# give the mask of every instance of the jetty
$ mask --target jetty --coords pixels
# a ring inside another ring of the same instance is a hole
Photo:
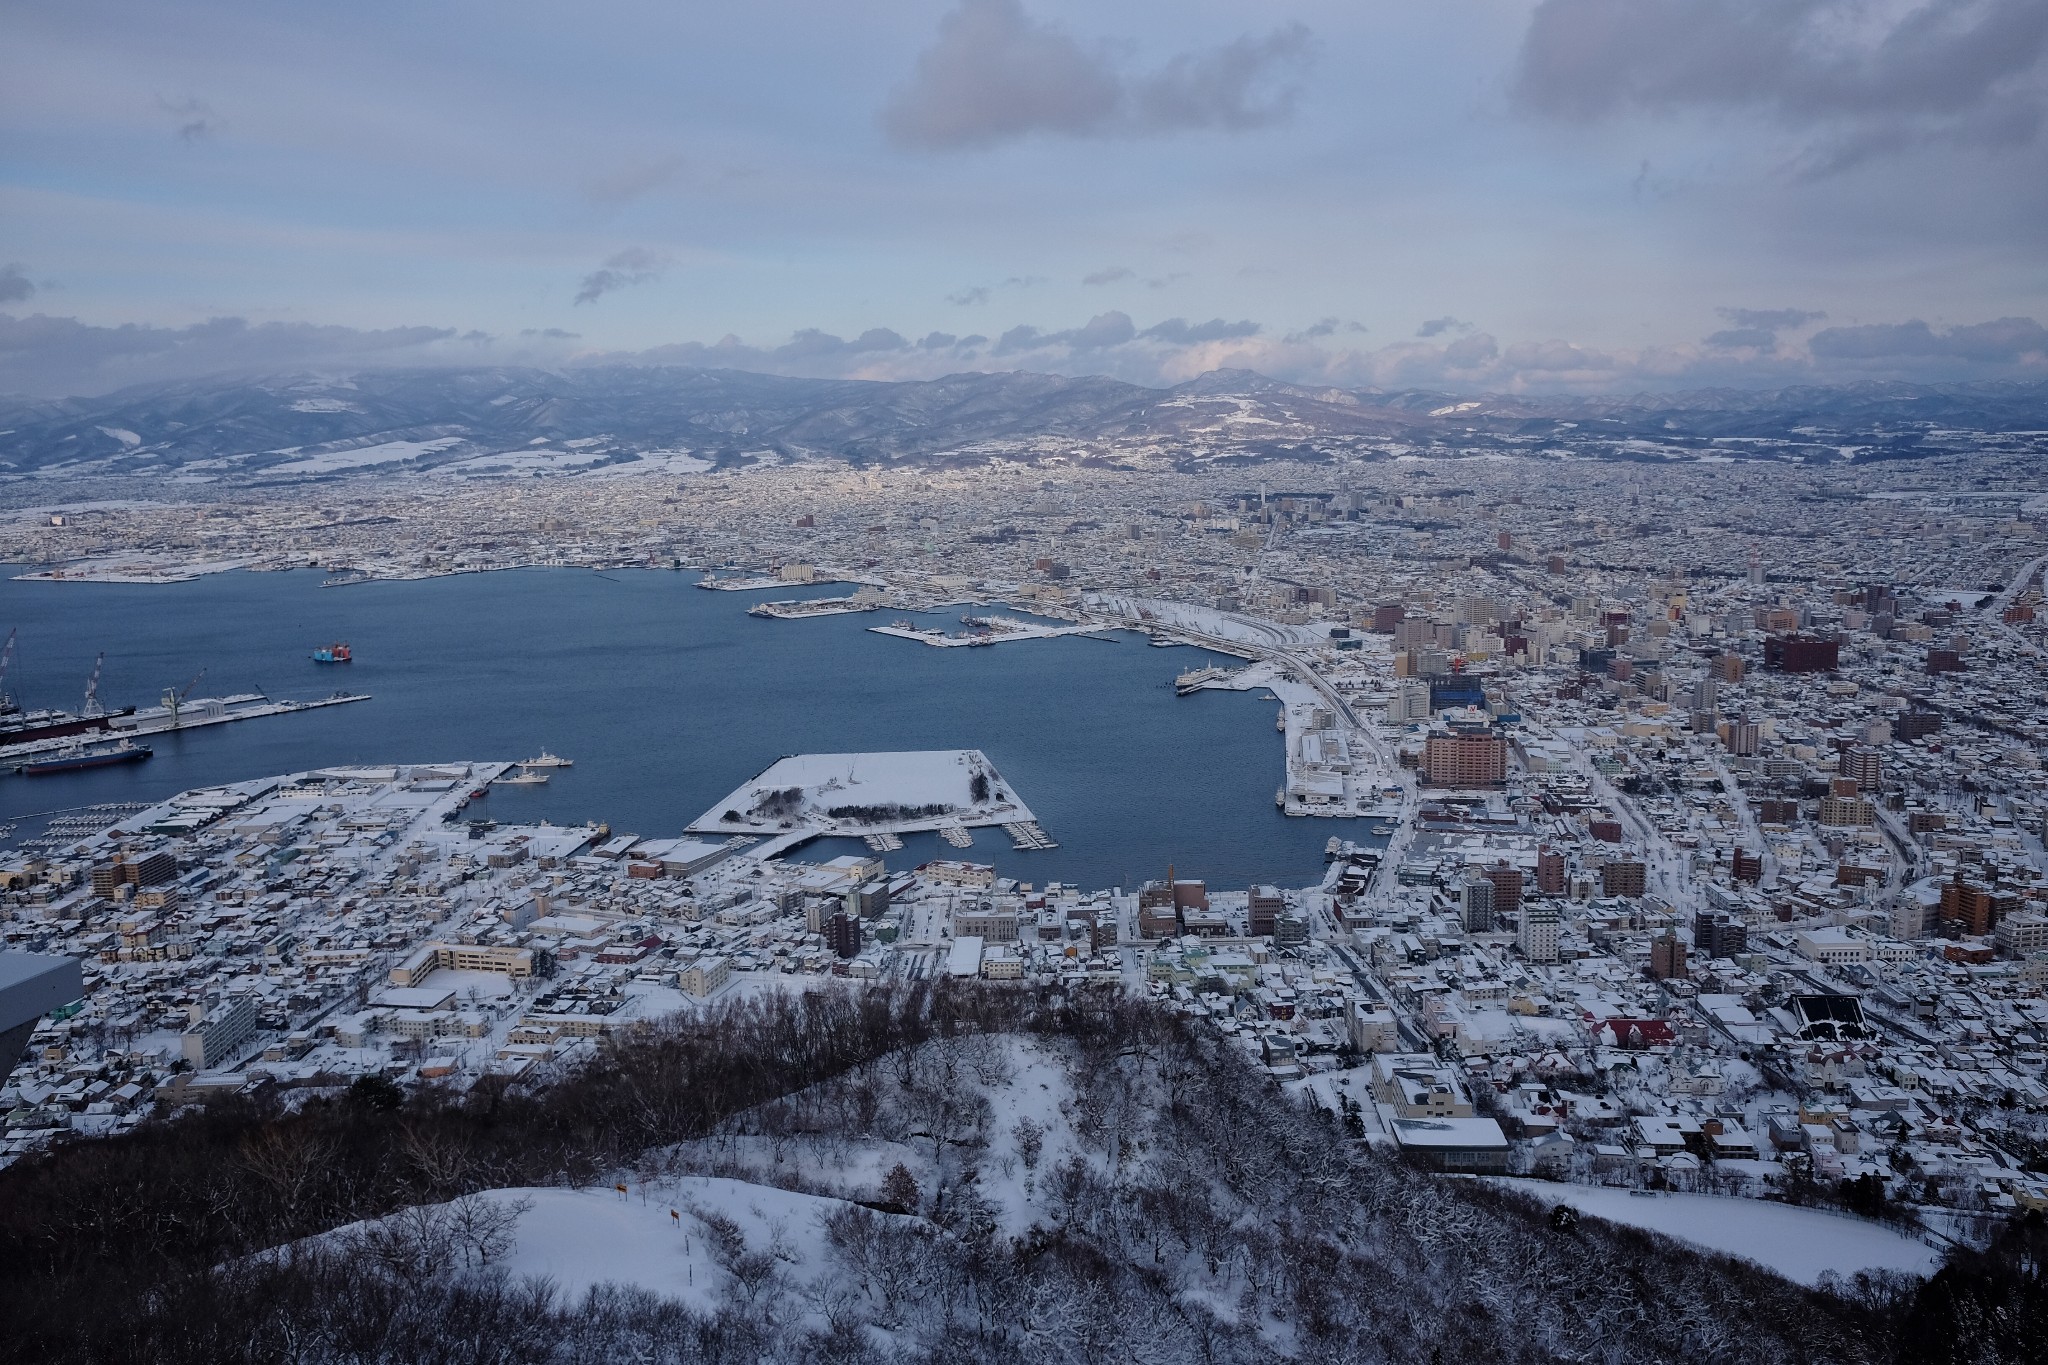
[[[1056,841],[1052,840],[1035,821],[1019,821],[1005,824],[1004,829],[1011,836],[1015,849],[1022,851],[1045,851],[1055,849],[1059,846]]]
[[[110,717],[108,736],[140,737],[182,731],[265,717],[286,715],[371,700],[370,695],[338,692],[330,696],[306,701],[274,700],[260,694],[244,694],[220,698],[179,699],[175,693],[167,693],[164,705]],[[76,745],[76,737],[60,737],[0,747],[0,763],[31,758]]]

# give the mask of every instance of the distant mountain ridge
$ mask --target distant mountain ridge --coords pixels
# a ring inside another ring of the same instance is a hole
[[[1474,396],[1412,390],[1391,393],[1296,385],[1244,370],[1217,370],[1158,390],[1104,377],[1068,377],[1026,372],[964,373],[927,381],[830,380],[674,367],[593,366],[580,368],[397,369],[164,382],[85,399],[0,401],[0,461],[17,473],[87,476],[179,471],[223,478],[321,477],[512,460],[566,470],[632,462],[649,453],[683,454],[725,464],[767,455],[869,462],[967,462],[1041,442],[1163,443],[1202,457],[1301,458],[1326,448],[1370,454],[1375,444],[1474,450],[1566,448],[1596,457],[1643,458],[1646,441],[1680,458],[1721,438],[1768,444],[1716,453],[1783,458],[1852,442],[1889,455],[1908,454],[1931,432],[2023,433],[2048,431],[2048,382],[1933,386],[1879,383],[1755,392],[1716,390],[1624,397]]]

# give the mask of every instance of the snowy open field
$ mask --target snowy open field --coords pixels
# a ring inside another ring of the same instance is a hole
[[[513,1248],[499,1264],[514,1276],[546,1276],[571,1300],[604,1283],[636,1285],[704,1311],[716,1311],[729,1281],[712,1256],[700,1212],[721,1216],[737,1224],[751,1249],[777,1252],[777,1262],[799,1286],[811,1283],[832,1269],[822,1254],[821,1217],[844,1205],[844,1201],[729,1179],[683,1176],[652,1186],[631,1185],[624,1197],[611,1188],[587,1190],[541,1188],[496,1190],[481,1197],[519,1211]]]
[[[1928,1244],[1871,1222],[1825,1211],[1750,1200],[1691,1194],[1638,1195],[1627,1190],[1524,1179],[1502,1180],[1503,1185],[1550,1203],[1562,1203],[1610,1221],[1658,1232],[1707,1249],[1743,1257],[1796,1281],[1813,1286],[1826,1270],[1847,1277],[1860,1270],[1889,1270],[1929,1276],[1939,1265],[1939,1254]]]
[[[783,758],[713,806],[688,826],[690,832],[745,833],[810,831],[819,834],[902,833],[950,825],[981,826],[1033,820],[1034,816],[980,750],[946,750],[797,755]],[[831,814],[857,807],[875,814]]]

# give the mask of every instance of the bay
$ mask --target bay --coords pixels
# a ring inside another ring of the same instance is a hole
[[[836,586],[751,592],[700,591],[686,572],[535,569],[325,588],[317,571],[219,574],[172,586],[0,581],[0,626],[19,628],[17,658],[5,686],[24,705],[78,709],[95,654],[107,651],[101,694],[109,706],[150,705],[205,670],[194,697],[254,691],[303,700],[345,687],[373,701],[151,737],[155,758],[142,764],[37,778],[0,776],[0,819],[18,823],[17,841],[35,833],[34,813],[112,801],[155,801],[185,789],[330,765],[528,758],[545,748],[576,761],[539,788],[498,788],[469,812],[508,822],[602,823],[648,837],[669,836],[782,754],[977,747],[988,753],[1061,847],[1020,853],[999,830],[976,830],[974,848],[956,852],[933,835],[913,836],[887,862],[901,868],[936,857],[970,857],[1026,881],[1126,887],[1173,870],[1221,889],[1318,879],[1330,835],[1370,842],[1362,822],[1284,818],[1273,804],[1284,757],[1273,704],[1250,694],[1207,692],[1176,699],[1170,682],[1184,668],[1235,661],[1192,648],[1156,649],[1138,635],[1022,641],[981,649],[936,649],[867,630],[906,614],[890,610],[777,622],[745,615],[755,601],[843,594]],[[311,651],[336,640],[353,645],[353,664],[317,665]],[[864,847],[853,841],[819,841],[799,856],[819,857]],[[912,618],[958,631],[959,608]]]

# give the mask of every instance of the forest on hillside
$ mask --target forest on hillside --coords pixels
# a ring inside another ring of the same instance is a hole
[[[972,984],[853,988],[749,998],[607,1041],[597,1054],[534,1081],[487,1080],[461,1092],[378,1080],[230,1101],[34,1157],[0,1174],[0,1359],[29,1362],[504,1362],[1269,1362],[1666,1361],[1993,1362],[2038,1359],[2048,1334],[2048,1230],[2037,1217],[2013,1225],[1991,1249],[1957,1253],[1931,1281],[1868,1274],[1821,1291],[1648,1234],[1541,1206],[1501,1187],[1427,1175],[1346,1136],[1338,1116],[1298,1107],[1213,1028],[1118,994]],[[752,1181],[829,1200],[803,1251],[754,1238],[713,1209],[691,1211],[719,1271],[716,1297],[688,1302],[636,1284],[601,1284],[579,1294],[505,1268],[520,1189],[593,1188],[683,1176]]]

